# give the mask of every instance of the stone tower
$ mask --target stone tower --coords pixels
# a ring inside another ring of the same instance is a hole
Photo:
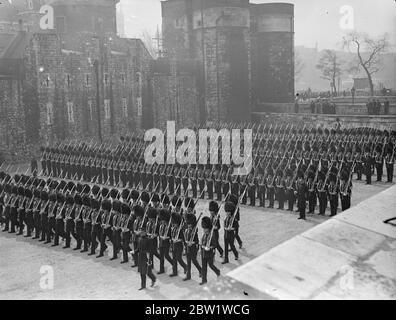
[[[252,39],[252,81],[253,85],[252,89],[253,103],[259,110],[264,103],[290,103],[294,101],[294,5],[286,3],[267,3],[263,4],[252,4],[250,8]]]
[[[178,59],[193,59],[198,60],[201,66],[197,73],[199,88],[201,119],[213,121],[249,121],[250,113],[250,25],[249,0],[202,0],[198,1],[186,0],[169,0],[162,2],[163,32],[165,54]]]

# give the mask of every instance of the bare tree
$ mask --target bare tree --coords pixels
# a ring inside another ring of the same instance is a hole
[[[381,37],[377,39],[370,38],[367,34],[356,32],[355,31],[347,34],[343,39],[343,44],[344,48],[352,49],[351,47],[356,50],[357,58],[351,71],[355,71],[357,72],[363,69],[367,76],[369,81],[371,97],[374,93],[373,75],[378,72],[381,68],[381,58],[382,54],[388,50],[390,45],[387,39],[387,35],[386,34]]]
[[[338,57],[336,52],[332,50],[325,50],[321,56],[317,65],[316,64],[316,68],[320,70],[322,73],[321,79],[322,78],[330,81],[332,91],[337,95],[336,79],[338,79],[342,74],[342,67],[343,63]]]
[[[294,69],[295,81],[297,81],[301,78],[302,70],[304,69],[305,65],[301,57],[297,51],[295,50],[294,64],[295,63]]]

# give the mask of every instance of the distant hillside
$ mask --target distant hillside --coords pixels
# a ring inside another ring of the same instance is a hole
[[[295,46],[296,53],[303,62],[304,66],[299,77],[295,85],[297,90],[305,90],[309,88],[314,91],[325,91],[330,90],[329,81],[322,79],[320,71],[315,68],[323,52],[324,51],[319,51],[314,48],[309,48],[301,46]],[[388,53],[383,56],[383,69],[374,76],[374,81],[375,89],[378,89],[381,82],[386,88],[396,89],[396,53]],[[353,84],[353,77],[365,77],[365,74],[354,75],[356,74],[344,74],[341,79],[340,88],[341,92],[344,90],[350,90]],[[344,61],[349,62],[354,59],[355,54],[341,51],[337,51],[340,58]]]

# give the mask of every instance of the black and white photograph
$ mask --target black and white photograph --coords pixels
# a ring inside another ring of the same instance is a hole
[[[394,166],[396,145],[396,0],[204,0],[0,0],[0,300],[111,300],[142,301],[134,306],[136,314],[177,318],[237,315],[242,318],[252,316],[254,300],[396,300],[396,191]]]

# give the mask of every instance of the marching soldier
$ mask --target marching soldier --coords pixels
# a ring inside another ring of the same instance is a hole
[[[357,175],[357,179],[358,181],[362,180],[363,164],[363,158],[362,156],[360,147],[356,147],[356,163],[355,168]]]
[[[382,181],[383,169],[383,158],[381,152],[382,152],[382,148],[379,146],[377,146],[375,160],[375,165],[377,176],[377,182],[381,182]]]
[[[70,248],[71,240],[71,235],[74,229],[74,221],[75,215],[76,209],[75,211],[76,205],[74,199],[74,197],[70,194],[69,193],[66,197],[66,206],[65,210],[64,227],[65,247],[64,245],[63,249]]]
[[[285,179],[286,194],[285,194],[288,204],[288,211],[294,212],[293,211],[294,204],[295,202],[294,183],[292,176],[292,173],[290,169],[287,169],[286,172],[286,181]]]
[[[231,202],[226,202],[225,207],[225,211],[227,215],[224,222],[224,238],[225,248],[224,253],[225,253],[223,262],[221,263],[224,264],[229,263],[229,259],[228,254],[230,248],[234,254],[235,258],[235,260],[238,260],[238,253],[235,247],[235,230],[237,226],[238,222],[235,218],[234,215],[236,215],[236,206]]]
[[[274,197],[275,193],[274,186],[273,169],[269,169],[266,180],[267,199],[269,200],[269,204],[268,208],[274,208]]]
[[[259,201],[260,208],[261,207],[265,207],[266,189],[264,172],[263,172],[262,168],[259,168],[257,180],[258,187],[257,188],[257,194]],[[233,192],[231,193],[237,195],[240,193],[233,193]]]
[[[338,202],[338,187],[336,181],[337,179],[335,174],[334,173],[330,173],[329,180],[330,182],[328,188],[328,199],[329,197],[331,215],[329,216],[334,216],[337,214]]]
[[[220,270],[214,265],[214,260],[215,250],[217,246],[218,239],[213,232],[211,220],[209,217],[203,217],[201,226],[202,226],[204,232],[202,237],[201,244],[202,269],[202,280],[200,284],[201,285],[207,284],[207,271],[208,265],[215,273],[219,278],[220,274]]]
[[[58,205],[55,211],[55,231],[54,242],[52,246],[54,247],[59,245],[59,236],[64,237],[64,222],[66,211],[65,207],[66,203],[64,195],[59,193],[57,196],[57,199]]]
[[[87,255],[95,255],[97,246],[98,246],[98,241],[100,241],[101,230],[100,226],[101,220],[101,216],[102,212],[101,207],[103,210],[103,205],[102,201],[95,199],[91,199],[91,209],[92,207],[91,216],[91,227],[90,244],[91,242],[90,253]],[[107,205],[106,203],[107,208],[109,208],[109,201],[107,201]],[[103,191],[102,189],[102,193],[103,195]],[[107,200],[103,200],[103,202],[105,201]]]
[[[130,244],[131,238],[131,231],[133,228],[134,217],[131,213],[131,209],[129,205],[125,203],[122,203],[121,207],[122,221],[121,228],[122,226],[121,237],[121,245],[123,258],[121,262],[121,264],[128,263],[129,261],[128,257],[128,253],[132,251],[129,244]]]
[[[101,223],[102,223],[101,227],[102,229],[100,243],[100,248],[99,255],[95,257],[97,258],[104,257],[104,253],[107,248],[106,241],[108,238],[111,242],[112,240],[112,230],[113,222],[112,224],[113,213],[114,215],[113,207],[111,208],[106,207],[102,207],[103,211],[101,215]],[[111,210],[106,210],[109,209]]]
[[[340,176],[340,193],[341,207],[342,211],[344,211],[350,208],[351,204],[351,194],[352,190],[351,181],[349,181],[348,173],[349,172],[343,171]]]
[[[39,239],[42,230],[41,229],[41,224],[40,213],[42,204],[41,199],[41,193],[39,189],[35,189],[33,193],[34,198],[33,207],[33,213],[34,231],[34,235],[33,239]]]
[[[186,221],[187,227],[184,231],[184,237],[186,246],[187,258],[187,274],[183,281],[187,281],[191,279],[191,264],[193,263],[199,272],[200,276],[201,276],[202,269],[197,260],[197,256],[199,245],[197,230],[197,220],[195,214],[188,213],[186,216]]]
[[[138,249],[139,241],[139,231],[140,227],[142,224],[144,213],[144,209],[141,205],[137,205],[133,208],[134,212],[134,215],[135,219],[133,223],[132,239],[133,249],[132,254],[134,262],[134,263],[131,268],[138,267],[139,261],[139,247]]]
[[[218,219],[219,207],[218,203],[212,200],[209,204],[209,211],[211,216],[210,219],[212,226],[214,235],[218,240],[219,238],[219,231],[221,227],[220,224],[220,219]],[[215,249],[217,249],[219,253],[221,259],[223,256],[223,249],[218,241]]]
[[[300,215],[298,219],[300,219],[305,220],[306,218],[305,214],[306,210],[306,205],[308,189],[306,184],[304,180],[304,173],[300,171],[299,170],[297,177],[298,177],[297,184],[297,188],[295,192],[295,194],[297,198],[297,205]]]
[[[387,175],[387,182],[391,183],[393,182],[394,166],[394,148],[390,147],[389,149],[388,147],[387,154],[385,160]]]
[[[205,197],[204,191],[205,187],[205,181],[204,172],[201,165],[200,165],[198,169],[197,176],[198,183],[199,189],[199,191],[201,195],[201,199],[204,199]]]
[[[315,177],[315,173],[313,171],[309,171],[308,174],[308,180],[307,184],[308,192],[308,199],[309,209],[308,214],[313,214],[315,213],[315,209],[317,202],[317,198],[315,189],[316,189]]]
[[[210,169],[210,167],[209,165],[206,169],[205,174],[206,188],[207,186],[208,198],[209,200],[213,200],[213,189],[214,185],[213,181],[213,177],[212,173]]]
[[[176,213],[172,213],[171,221],[172,221],[171,235],[172,247],[172,261],[173,273],[169,276],[173,277],[178,275],[178,264],[180,264],[184,270],[185,275],[187,272],[187,266],[182,258],[183,250],[183,234],[182,230],[184,221],[180,215]]]
[[[284,209],[285,195],[285,181],[283,178],[283,174],[282,170],[278,170],[277,172],[277,176],[275,181],[276,193],[276,197],[278,201],[278,209],[282,210]]]
[[[169,254],[170,246],[171,231],[170,228],[171,224],[170,213],[167,209],[161,209],[159,213],[160,226],[159,229],[159,242],[160,264],[160,269],[158,274],[162,274],[165,273],[165,269],[164,265],[165,259],[173,266],[173,261]]]
[[[158,238],[157,240],[158,232],[158,214],[159,214],[156,208],[151,207],[149,208],[148,209],[147,214],[148,220],[146,226],[146,233],[148,238],[149,248],[149,257],[151,264],[152,268],[154,268],[154,261],[153,259],[155,255],[160,261],[160,256],[157,249],[158,247]]]
[[[76,191],[77,189],[77,194],[74,197],[74,201],[76,205],[75,210],[74,225],[74,229],[71,229],[72,234],[75,239],[77,243],[75,248],[72,250],[80,250],[82,245],[83,236],[83,232],[84,226],[82,218],[82,211],[84,210],[82,197],[78,192],[83,190],[82,189],[82,185],[80,188],[77,183]]]
[[[91,202],[92,200],[88,194],[85,194],[82,199],[83,201],[83,207],[81,215],[83,223],[83,237],[82,235],[83,241],[83,248],[81,251],[82,253],[90,251],[89,250],[89,248],[91,244],[92,224],[91,215],[92,211]]]
[[[319,201],[319,215],[325,215],[325,211],[327,207],[327,188],[325,176],[323,172],[319,172],[318,177],[318,183],[316,187],[317,196]]]
[[[189,175],[190,183],[191,183],[192,195],[193,198],[197,198],[197,170],[195,166],[192,166],[190,169]]]
[[[46,224],[46,238],[47,240],[43,243],[47,244],[52,242],[53,228],[54,230],[55,224],[55,213],[57,209],[58,205],[57,204],[57,198],[58,198],[57,194],[53,192],[49,196],[50,201],[50,205],[48,210],[48,214]]]
[[[112,220],[111,235],[110,239],[112,243],[113,249],[113,255],[111,259],[109,260],[116,260],[118,257],[118,253],[121,248],[121,230],[120,225],[122,216],[121,215],[121,207],[122,203],[118,200],[113,200],[112,205],[111,216],[112,214]]]
[[[138,271],[141,276],[141,288],[138,290],[142,290],[146,288],[146,278],[148,275],[152,282],[151,287],[155,286],[156,278],[152,271],[153,267],[152,266],[152,262],[148,256],[150,253],[150,242],[146,232],[143,226],[139,228],[138,247]]]
[[[370,154],[370,150],[367,147],[364,159],[364,172],[366,176],[366,184],[371,185],[372,171],[373,160]]]

